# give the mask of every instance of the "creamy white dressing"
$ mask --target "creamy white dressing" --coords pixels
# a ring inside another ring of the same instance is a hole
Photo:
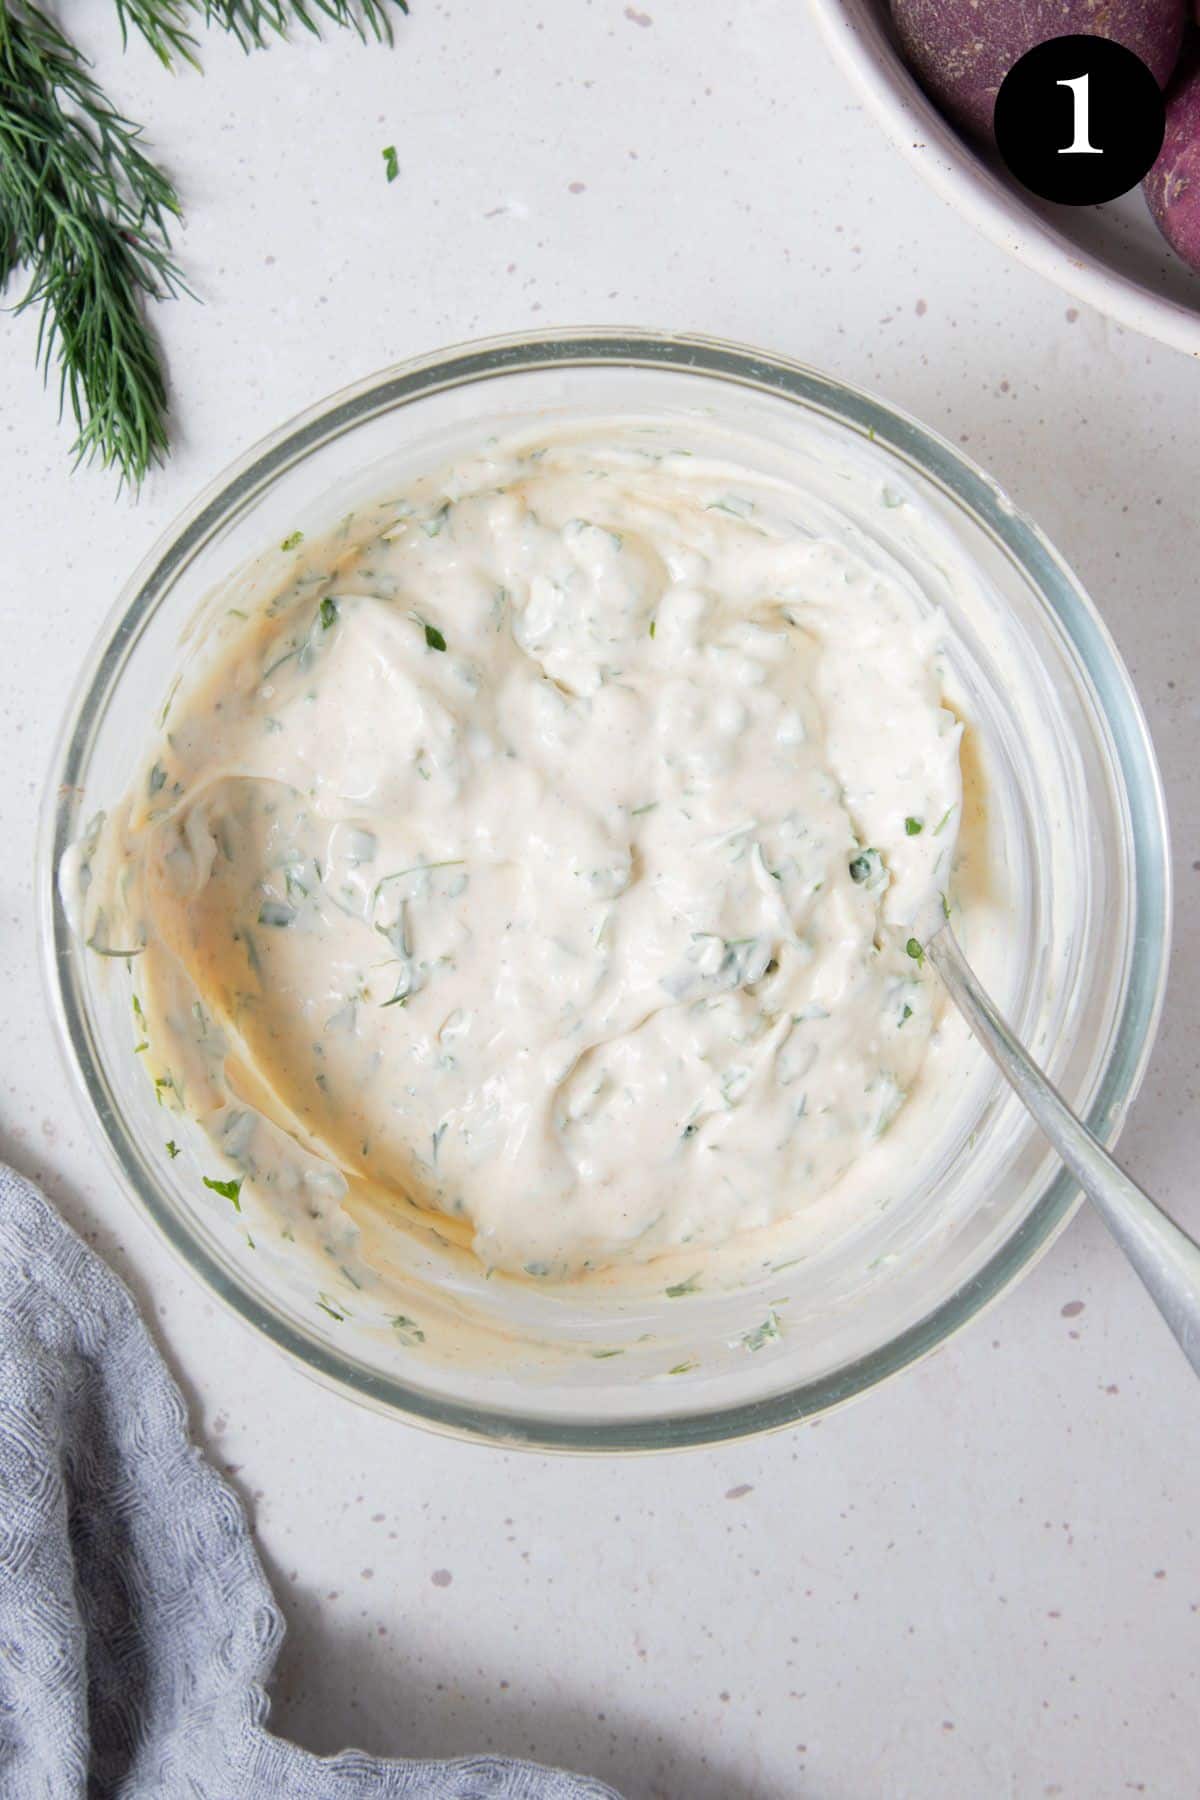
[[[72,859],[89,873],[81,927],[97,951],[135,951],[136,1032],[161,1101],[198,1122],[265,1219],[285,1234],[316,1218],[328,1254],[354,1255],[354,1196],[443,1216],[489,1268],[551,1280],[719,1247],[825,1202],[868,1149],[886,1183],[888,1127],[904,1112],[899,1157],[938,1119],[940,1080],[930,1078],[942,1002],[912,932],[949,888],[961,807],[960,722],[945,703],[937,656],[941,621],[912,579],[825,520],[799,488],[750,466],[689,453],[678,427],[640,422],[498,441],[290,549],[273,594],[227,614],[210,654],[177,690],[135,788]]]

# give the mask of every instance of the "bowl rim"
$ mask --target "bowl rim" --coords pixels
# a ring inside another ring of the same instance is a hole
[[[1104,264],[1100,258],[1075,243],[1007,189],[935,107],[897,52],[881,58],[863,37],[860,22],[863,8],[852,0],[808,0],[827,48],[885,134],[939,196],[995,245],[1068,293],[1120,324],[1184,353],[1200,358],[1200,305],[1189,307]]]
[[[1094,604],[1042,533],[968,456],[907,414],[856,387],[789,358],[713,337],[614,327],[578,327],[470,341],[394,364],[317,402],[242,453],[169,525],[126,581],[83,662],[62,721],[41,808],[37,868],[40,959],[59,1047],[77,1098],[121,1184],[164,1241],[219,1300],[319,1382],[387,1414],[457,1438],[536,1450],[602,1453],[670,1450],[726,1442],[783,1428],[837,1407],[929,1355],[1004,1293],[1051,1246],[1082,1198],[1072,1178],[1060,1168],[1024,1219],[981,1268],[923,1318],[878,1348],[818,1378],[755,1401],[633,1419],[549,1418],[439,1396],[373,1370],[280,1315],[222,1265],[121,1148],[130,1142],[109,1096],[107,1079],[92,1046],[78,972],[80,954],[55,879],[60,859],[77,825],[76,810],[94,729],[125,654],[179,569],[203,546],[235,501],[241,505],[331,435],[429,392],[562,365],[663,368],[727,381],[827,415],[932,471],[952,472],[955,498],[1015,557],[1087,669],[1107,731],[1113,776],[1130,806],[1135,912],[1120,1012],[1087,1122],[1101,1141],[1111,1144],[1145,1074],[1164,1000],[1171,930],[1172,888],[1165,800],[1152,742],[1130,677]]]

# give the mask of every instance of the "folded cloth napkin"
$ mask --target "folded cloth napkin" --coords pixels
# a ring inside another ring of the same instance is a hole
[[[378,1760],[352,1750],[324,1759],[274,1737],[263,1727],[268,1705],[264,1689],[285,1631],[236,1497],[188,1440],[184,1405],[124,1286],[29,1184],[0,1166],[0,1797],[9,1800],[392,1800],[618,1800],[599,1782],[507,1759],[481,1757],[450,1761]]]

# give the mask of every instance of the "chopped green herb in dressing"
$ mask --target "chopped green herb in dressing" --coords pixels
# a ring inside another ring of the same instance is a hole
[[[138,959],[133,1039],[161,1105],[188,1117],[243,1178],[203,1182],[241,1211],[242,1179],[252,1180],[259,1245],[301,1240],[325,1260],[304,1291],[335,1321],[359,1311],[354,1211],[360,1195],[474,1246],[481,1267],[544,1286],[670,1255],[647,1283],[668,1300],[720,1291],[708,1272],[714,1250],[820,1202],[925,1104],[922,1076],[942,1007],[913,924],[951,877],[961,798],[958,727],[942,692],[937,620],[912,573],[873,553],[876,533],[918,530],[915,502],[891,520],[870,488],[870,530],[839,524],[837,487],[760,471],[754,459],[671,422],[560,426],[487,442],[347,513],[333,530],[295,527],[267,553],[174,687],[128,794],[89,840],[82,935],[100,957]],[[380,1303],[366,1278],[362,1308],[407,1347],[425,1343],[406,1296]],[[780,1331],[774,1312],[740,1341],[757,1350]]]
[[[755,1352],[762,1349],[768,1342],[778,1339],[782,1336],[782,1327],[775,1311],[771,1310],[765,1320],[757,1327],[743,1334],[740,1341],[748,1351]]]
[[[203,1185],[215,1193],[229,1200],[233,1205],[236,1211],[241,1212],[240,1195],[243,1183],[243,1178],[220,1180],[207,1177],[203,1177]]]

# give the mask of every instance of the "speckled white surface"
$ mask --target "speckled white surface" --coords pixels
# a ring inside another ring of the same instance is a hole
[[[442,1754],[489,1746],[573,1764],[610,1779],[633,1800],[823,1799],[1194,1794],[1200,1601],[1195,1480],[1200,1461],[1200,1392],[1099,1226],[1082,1217],[1016,1294],[921,1369],[837,1416],[767,1441],[663,1461],[560,1462],[450,1444],[377,1419],[314,1388],[206,1298],[102,1174],[60,1070],[35,967],[31,856],[42,773],[78,658],[132,564],[193,493],[254,437],[337,385],[397,358],[474,334],[588,320],[701,329],[778,348],[875,388],[967,446],[1042,522],[1088,583],[1133,670],[1157,740],[1172,809],[1180,903],[1172,991],[1152,1070],[1122,1143],[1129,1167],[1198,1230],[1196,1092],[1200,1042],[1200,727],[1196,700],[1200,367],[1079,311],[989,247],[931,196],[842,89],[796,0],[590,0],[417,0],[392,55],[331,39],[248,60],[214,39],[204,77],[167,78],[140,49],[121,61],[108,0],[77,0],[103,73],[172,166],[189,206],[182,250],[205,301],[161,313],[177,408],[177,455],[132,505],[99,473],[68,474],[66,443],[32,368],[32,322],[0,320],[0,478],[4,499],[0,594],[0,945],[8,1024],[0,1045],[0,1153],[36,1178],[133,1284],[190,1396],[197,1435],[245,1497],[291,1629],[273,1696],[276,1728],[313,1747]],[[402,176],[387,186],[380,149],[396,143]]]

